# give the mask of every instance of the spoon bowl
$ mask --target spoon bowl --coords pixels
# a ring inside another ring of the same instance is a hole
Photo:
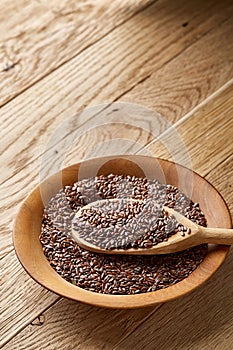
[[[99,253],[108,254],[138,255],[168,254],[178,252],[192,247],[198,245],[206,243],[232,245],[233,243],[233,229],[215,228],[206,228],[193,222],[178,212],[171,208],[164,206],[163,208],[168,215],[171,215],[178,221],[176,222],[182,225],[189,230],[187,234],[178,232],[174,234],[162,242],[159,243],[148,248],[129,248],[125,247],[124,249],[119,248],[112,249],[108,249],[102,246],[93,243],[82,236],[79,231],[74,224],[72,228],[72,236],[81,247],[88,250]],[[81,208],[76,214],[73,221],[77,223],[78,228],[78,221],[83,213],[94,208],[103,209],[109,202],[114,203],[129,202],[127,203],[142,202],[132,198],[126,199],[121,199],[113,198],[115,199],[102,200],[91,203]],[[112,231],[112,235],[107,239],[107,243],[110,241],[113,235],[117,235],[117,232]]]

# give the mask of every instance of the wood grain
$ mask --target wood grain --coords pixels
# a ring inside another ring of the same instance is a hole
[[[193,169],[198,171],[201,175],[206,176],[210,170],[219,165],[225,159],[231,156],[233,152],[232,139],[233,121],[232,114],[233,110],[232,106],[233,100],[233,82],[219,95],[209,101],[207,105],[193,113],[193,115],[178,124],[175,130],[171,128],[161,135],[158,140],[153,141],[145,147],[150,150],[151,153],[156,154],[164,158],[172,160],[184,165],[192,164]],[[182,142],[178,142],[177,135],[180,135]]]
[[[172,4],[167,0],[164,4],[156,3],[149,8],[133,17],[123,25],[91,47],[45,78],[2,108],[2,126],[0,152],[4,171],[0,175],[0,182],[4,181],[18,172],[33,159],[41,154],[47,141],[61,123],[85,106],[117,99],[167,62],[171,60],[203,35],[213,29],[213,33],[208,34],[212,40],[215,34],[222,44],[221,49],[223,54],[226,58],[226,62],[220,59],[215,51],[215,41],[211,40],[208,50],[210,60],[215,56],[210,66],[217,65],[221,73],[221,81],[216,73],[207,88],[202,90],[202,96],[196,99],[197,103],[204,99],[229,79],[229,71],[232,65],[227,63],[227,58],[232,56],[232,42],[229,34],[232,28],[230,21],[219,27],[217,26],[231,16],[231,4],[216,2],[209,10],[207,19],[204,10],[200,12],[199,2],[191,2],[179,1]],[[166,105],[171,103],[166,96],[165,92],[176,91],[184,98],[184,90],[174,90],[174,83],[164,89],[164,97],[161,101],[161,105]],[[195,83],[205,85],[210,73],[204,66],[202,79]],[[205,51],[208,38],[203,41],[200,39],[198,46],[194,46],[195,51]],[[186,17],[191,18],[193,23],[187,31],[181,24]],[[156,32],[157,45],[150,44]],[[177,28],[167,34],[167,28]],[[197,65],[193,67],[193,71],[198,68],[199,62],[194,61]],[[181,112],[183,113],[189,107],[187,103]],[[23,138],[23,142],[16,142],[19,136]],[[192,95],[187,95],[186,99],[192,100]],[[170,118],[172,122],[181,116],[176,115],[176,119]],[[192,74],[192,85],[196,82]],[[190,90],[186,87],[185,91],[187,94]],[[173,94],[173,99],[178,97]],[[192,55],[190,50],[189,57]]]
[[[219,162],[218,166],[217,166],[212,169],[211,168],[206,176],[206,177],[209,181],[213,182],[218,190],[222,195],[225,199],[231,211],[233,217],[233,204],[231,194],[232,196],[232,187],[233,187],[231,175],[233,167],[233,151],[232,149],[232,153],[229,157],[228,155],[225,160],[221,162]]]
[[[69,349],[73,348],[82,350],[85,349],[112,349],[122,336],[128,335],[129,330],[134,329],[148,317],[155,308],[149,308],[137,310],[125,310],[125,311],[96,308],[67,300],[60,300],[54,307],[49,314],[45,313],[43,315],[44,322],[41,327],[30,325],[4,347],[4,349],[17,349],[20,341],[20,349],[34,349],[38,344],[38,337],[31,338],[32,334],[39,335],[46,332],[46,337],[41,338],[39,341],[41,349],[55,349],[58,343],[62,349]],[[69,340],[72,339],[72,344]]]
[[[232,42],[225,39],[230,37],[233,27],[232,20],[231,19],[221,24],[217,31],[213,30],[193,45],[189,47],[180,55],[151,75],[148,79],[137,86],[124,96],[124,101],[142,104],[158,112],[173,122],[178,120],[179,116],[183,116],[193,109],[212,93],[233,77],[233,47]]]
[[[232,104],[231,90],[226,94],[213,94],[232,77],[232,1],[161,1],[157,2],[128,0],[126,4],[120,1],[111,2],[106,0],[73,2],[67,0],[37,1],[20,0],[10,4],[8,0],[2,0],[0,14],[0,68],[1,104],[6,104],[1,109],[0,151],[1,171],[1,211],[0,216],[1,234],[1,268],[4,273],[2,289],[6,298],[1,300],[2,342],[10,340],[17,332],[22,331],[5,346],[9,349],[22,348],[35,348],[36,340],[52,349],[60,346],[61,341],[68,349],[73,342],[83,350],[82,341],[87,349],[109,349],[140,348],[155,349],[155,334],[161,347],[177,345],[181,349],[232,349],[231,297],[232,263],[232,254],[218,275],[196,294],[186,298],[191,311],[198,319],[194,324],[186,309],[186,299],[162,312],[143,328],[139,327],[151,312],[142,315],[135,312],[116,314],[102,310],[98,313],[97,321],[105,322],[105,317],[110,320],[107,334],[102,326],[97,327],[97,343],[86,322],[80,334],[77,330],[80,326],[78,314],[87,312],[90,325],[96,317],[96,310],[66,301],[61,301],[45,313],[45,324],[40,327],[27,325],[58,299],[31,280],[19,265],[13,252],[11,238],[12,225],[17,209],[24,198],[39,182],[39,171],[45,146],[59,125],[70,116],[87,106],[118,100],[140,103],[159,111],[173,123],[181,119],[178,131],[185,134],[185,144],[191,155],[194,168],[209,179],[222,193],[233,214],[231,191],[231,184],[233,164],[232,151],[229,141],[232,137],[229,105],[224,100],[229,98]],[[99,148],[103,154],[114,149],[110,147],[112,137],[118,137],[117,129],[111,134],[111,130],[101,128],[97,133],[91,132],[74,145],[66,159],[67,164],[72,161],[72,152],[80,152],[75,159],[94,152],[102,131],[104,135],[101,140],[107,142],[108,150]],[[141,133],[136,127],[120,128],[119,135],[140,142],[133,148],[130,142],[123,145],[122,152],[138,151],[141,142],[144,146],[151,141],[152,133]],[[152,143],[148,150],[158,155],[169,155],[159,143]],[[207,112],[207,125],[212,129],[205,132],[200,128]],[[196,138],[192,141],[196,123],[202,139]],[[182,152],[177,148],[177,158],[185,163]],[[139,339],[143,332],[149,336],[143,343]],[[115,340],[108,340],[111,332],[115,335]],[[72,316],[73,309],[77,314],[77,321]],[[49,344],[43,343],[48,333]],[[63,328],[71,336],[67,338],[63,332]],[[53,343],[53,328],[57,329]],[[174,344],[168,340],[174,336]],[[223,150],[225,146],[224,137],[226,142],[226,154]],[[119,324],[119,333],[114,326]],[[211,123],[211,112],[215,115]],[[189,121],[195,116],[193,124]],[[209,102],[203,104],[207,97]]]
[[[42,288],[38,283],[34,282],[22,268],[18,260],[15,255],[15,252],[12,252],[6,256],[4,260],[0,260],[0,269],[3,273],[1,277],[1,283],[0,287],[1,293],[0,307],[1,311],[0,336],[0,347],[11,338],[11,334],[16,334],[24,327],[25,323],[28,324],[35,318],[35,314],[39,314],[59,299],[58,296]],[[21,322],[23,318],[24,322]]]
[[[119,1],[88,1],[83,0],[76,2],[71,2],[63,0],[56,4],[56,2],[20,0],[14,3],[4,0],[1,3],[0,20],[0,31],[1,35],[0,58],[1,63],[0,68],[0,106],[10,100],[59,67],[102,38],[114,29],[145,8],[154,1],[148,0],[144,1],[140,0],[134,1],[130,0],[125,4]],[[98,17],[98,21],[94,20]]]
[[[213,136],[216,141],[215,143],[217,146],[222,137],[222,130],[220,127],[222,120],[220,120],[217,113],[213,114],[213,102],[210,101],[204,106],[194,119],[191,114],[188,119],[184,121],[184,128],[180,130],[187,131],[187,134],[191,134],[191,132],[196,125],[200,124],[203,118],[203,115],[209,115],[209,119],[213,117],[213,123],[218,123],[214,129]],[[221,181],[215,181],[216,178],[221,179],[221,173],[224,177],[224,181],[221,188],[217,188],[221,191],[224,190],[222,193],[229,204],[230,202],[225,194],[231,185],[231,177],[228,177],[228,171],[233,168],[231,162],[222,168],[214,165],[218,163],[218,147],[214,153],[214,149],[207,147],[212,157],[212,161],[209,165],[208,172],[209,173],[211,169],[216,172],[212,180],[213,184],[216,186]],[[29,173],[22,177],[20,173],[17,182],[13,181],[8,189],[6,188],[6,192],[11,191],[11,186],[16,186],[14,197],[16,199],[18,195],[19,201],[21,201],[30,186],[34,186],[36,182],[36,177],[30,185],[31,178],[28,174],[35,174],[38,163],[34,163],[32,168],[29,168]],[[231,87],[215,98],[214,106],[227,110],[232,107],[232,102],[230,96]],[[21,328],[22,327],[28,324],[21,318],[16,320],[16,326],[14,323],[14,319],[8,320],[7,318],[7,327],[8,331],[5,332],[5,336],[10,338],[14,336],[14,331],[12,331],[17,325],[19,323]],[[204,174],[206,166],[204,161],[198,163],[198,155],[195,161],[195,170]],[[20,281],[20,276],[22,273],[22,268],[19,266],[12,266],[16,277],[10,281]],[[17,294],[24,291],[24,287],[22,284],[20,290],[9,289],[13,298],[17,298]],[[4,200],[7,206],[12,206],[11,199],[6,195]],[[194,149],[200,147],[200,142],[197,137],[193,143]],[[39,313],[31,309],[31,317],[33,318],[37,317]],[[14,311],[15,311],[22,306],[18,303],[12,306]],[[33,299],[33,289],[29,289],[29,293]],[[2,259],[3,267],[6,263],[6,258]],[[158,150],[155,155],[159,155]],[[225,188],[225,183],[229,184]],[[9,306],[5,304],[4,308]],[[7,198],[9,203],[7,205]],[[231,130],[228,127],[227,130]]]

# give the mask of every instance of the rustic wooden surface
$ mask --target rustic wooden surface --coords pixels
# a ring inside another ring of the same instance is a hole
[[[110,349],[184,349],[231,350],[233,346],[233,323],[232,278],[233,254],[231,253],[220,271],[200,289],[184,298],[152,308],[126,311],[99,309],[62,299],[39,286],[23,270],[17,260],[12,246],[12,227],[14,218],[22,200],[40,181],[41,169],[59,161],[60,153],[72,133],[82,124],[88,128],[99,116],[78,117],[75,125],[67,123],[65,137],[49,149],[46,145],[59,126],[71,116],[87,107],[116,101],[137,103],[160,113],[174,125],[188,152],[193,169],[205,177],[222,193],[233,215],[232,179],[233,175],[233,148],[232,144],[233,128],[233,5],[231,0],[184,1],[158,0],[131,0],[127,1],[93,0],[68,1],[20,0],[13,2],[2,0],[0,11],[0,111],[1,120],[0,135],[0,159],[1,163],[0,184],[1,192],[0,201],[1,209],[0,218],[1,232],[0,255],[1,276],[0,295],[0,345],[7,349]],[[154,140],[155,131],[150,120],[146,119],[143,133],[135,127],[133,118],[128,120],[128,124],[95,128],[76,142],[65,160],[66,166],[90,154],[135,153],[147,153],[176,160],[185,165],[188,161],[184,150],[174,138],[174,128],[162,126],[160,137]],[[120,151],[111,140],[118,137],[128,139],[132,142],[122,142]],[[98,147],[99,141],[106,142],[107,147]]]

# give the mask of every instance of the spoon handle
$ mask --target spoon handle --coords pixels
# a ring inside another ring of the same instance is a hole
[[[202,235],[203,243],[217,244],[228,245],[233,245],[233,229],[215,228],[210,228],[206,227],[208,228],[202,228]]]

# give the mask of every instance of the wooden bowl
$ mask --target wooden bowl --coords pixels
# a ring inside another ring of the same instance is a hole
[[[106,175],[110,173],[147,177],[157,179],[164,183],[171,184],[178,187],[195,202],[198,202],[206,217],[209,226],[214,227],[232,228],[230,213],[224,200],[214,187],[206,180],[191,170],[167,160],[144,156],[131,155],[129,156],[105,157],[89,160],[73,165],[50,177],[38,186],[24,201],[18,213],[14,227],[13,237],[16,253],[21,263],[30,276],[44,287],[61,296],[92,305],[111,308],[130,308],[145,307],[174,299],[192,291],[212,276],[225,260],[229,250],[230,246],[214,246],[209,249],[208,254],[200,265],[189,277],[174,285],[164,289],[153,292],[134,295],[108,295],[91,292],[80,288],[69,283],[57,274],[49,264],[43,252],[39,237],[44,206],[55,193],[64,185],[71,184],[77,180],[101,174]]]

